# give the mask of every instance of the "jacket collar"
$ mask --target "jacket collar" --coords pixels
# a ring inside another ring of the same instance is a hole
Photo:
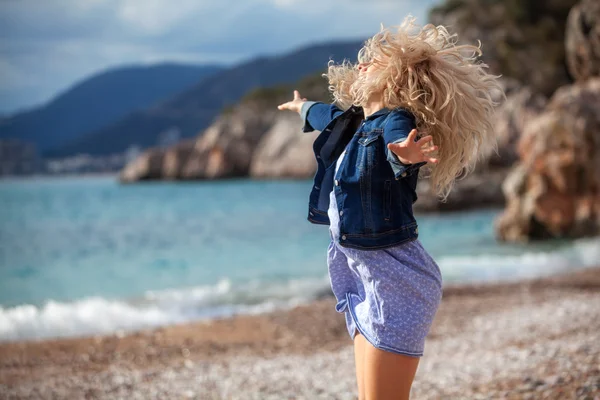
[[[386,114],[390,112],[389,108],[383,108],[365,118],[365,120],[369,120],[377,118],[378,116]],[[360,115],[364,116],[364,111],[362,107],[360,106],[354,106],[354,104],[351,108],[353,113],[358,114],[362,114]]]

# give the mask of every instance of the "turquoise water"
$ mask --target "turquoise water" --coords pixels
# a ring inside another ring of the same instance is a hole
[[[276,307],[283,307],[309,300],[328,291],[326,252],[329,239],[327,227],[310,224],[305,218],[311,181],[260,181],[238,180],[192,183],[148,183],[121,185],[112,177],[83,178],[53,178],[0,181],[0,338],[9,339],[84,334],[157,325],[242,312],[259,312]],[[593,264],[600,258],[599,241],[556,242],[535,246],[503,245],[495,242],[492,223],[499,210],[481,210],[469,212],[434,215],[418,215],[420,239],[440,265],[446,282],[516,278],[540,275]]]

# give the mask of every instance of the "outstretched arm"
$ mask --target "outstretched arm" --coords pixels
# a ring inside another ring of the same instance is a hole
[[[294,99],[278,106],[278,110],[289,110],[298,112],[303,120],[303,132],[310,132],[316,129],[317,130],[321,131],[336,117],[343,113],[343,111],[333,104],[328,104],[321,102],[309,101],[305,98],[302,98],[297,90],[294,90]]]

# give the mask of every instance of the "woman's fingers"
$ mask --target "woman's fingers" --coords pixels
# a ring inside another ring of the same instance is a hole
[[[417,130],[416,129],[412,129],[409,133],[409,134],[406,140],[410,142],[414,142],[417,134]]]
[[[292,102],[287,102],[278,106],[279,109],[282,110],[292,110],[292,112],[295,108],[294,107],[294,103]]]
[[[435,151],[438,150],[438,146],[431,146],[427,148],[422,150],[423,153],[430,153]]]
[[[294,90],[293,93],[293,100],[279,105],[276,107],[280,110],[295,110],[298,106],[299,103],[303,101],[307,101],[307,99],[306,98],[302,98],[298,90]]]
[[[434,138],[430,135],[423,137],[418,140],[417,143],[421,146],[427,143],[432,141],[433,139]]]
[[[392,151],[399,151],[402,149],[406,147],[406,145],[402,142],[398,143],[388,143],[387,147]]]

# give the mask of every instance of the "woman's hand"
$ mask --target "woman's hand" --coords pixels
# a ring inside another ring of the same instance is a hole
[[[288,110],[295,111],[299,113],[300,113],[302,104],[308,99],[304,98],[301,98],[300,94],[298,90],[294,90],[294,100],[279,105],[278,108],[280,110]]]
[[[428,147],[424,147],[427,143],[432,141],[432,136],[426,136],[416,141],[415,140],[417,133],[417,129],[412,129],[405,141],[398,143],[390,143],[387,145],[388,149],[396,155],[403,164],[414,164],[425,161],[426,162],[430,162],[435,164],[440,161],[436,158],[428,156],[439,148],[431,143]]]

